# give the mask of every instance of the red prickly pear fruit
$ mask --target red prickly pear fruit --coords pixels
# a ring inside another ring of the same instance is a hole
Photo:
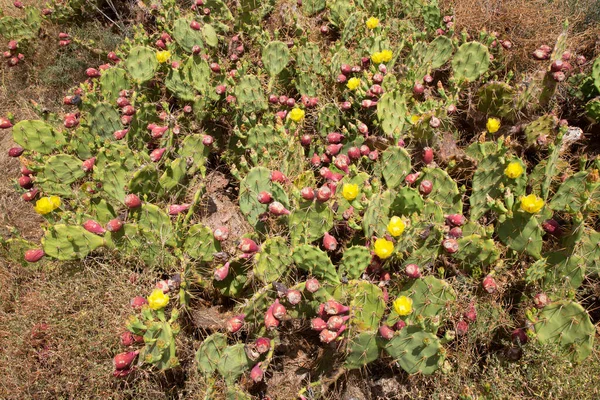
[[[97,157],[93,157],[84,161],[83,160],[82,167],[83,171],[88,172],[94,171],[93,170],[95,164],[96,158]]]
[[[215,89],[216,94],[218,95],[222,95],[222,94],[226,93],[227,87],[224,85],[218,85]]]
[[[85,70],[87,76],[91,78],[99,77],[100,76],[100,72],[97,69],[93,68],[89,68]]]
[[[533,58],[537,60],[544,60],[548,58],[549,56],[549,54],[541,49],[536,49],[532,54]]]
[[[126,206],[130,209],[136,208],[141,206],[142,203],[140,199],[137,195],[133,194],[130,194],[125,197],[124,202]]]
[[[508,40],[504,40],[500,42],[502,43],[501,44],[504,49],[509,50],[512,48],[512,42],[511,42]]]
[[[417,83],[414,84],[413,89],[413,94],[418,97],[418,96],[422,96],[424,94],[425,88],[422,84],[417,82]]]
[[[192,53],[196,55],[200,54],[200,53],[202,49],[199,45],[194,45],[192,48]]]
[[[274,315],[273,312],[273,308],[271,305],[267,311],[264,318],[265,328],[268,330],[276,328],[279,326],[280,322]]]
[[[424,164],[429,164],[433,162],[434,154],[433,149],[429,147],[425,147],[422,154],[423,160],[426,163]]]
[[[318,105],[319,101],[318,97],[311,97],[309,100],[309,108],[314,108]]]
[[[207,147],[211,146],[214,142],[214,137],[210,135],[204,135],[202,139],[202,141],[203,145]]]
[[[322,25],[320,28],[321,35],[322,34],[328,34],[329,32],[329,27],[326,25]]]
[[[379,84],[375,84],[371,86],[370,91],[374,94],[378,96],[382,95],[383,93],[383,89]]]
[[[539,293],[534,296],[534,303],[535,307],[539,309],[543,308],[550,303],[550,299],[548,297],[545,293]]]
[[[141,309],[144,305],[148,304],[146,298],[139,296],[135,296],[137,297],[132,298],[130,302],[131,307],[137,310]]]
[[[6,118],[2,117],[0,117],[0,129],[7,129],[12,127],[13,126],[10,120]]]
[[[415,279],[420,277],[421,275],[419,266],[415,264],[407,264],[405,268],[405,272],[408,277],[413,278]]]
[[[287,115],[287,111],[283,110],[282,111],[278,111],[276,114],[276,117],[282,120],[284,120],[285,119]]]
[[[338,336],[338,332],[327,330],[329,329],[324,329],[320,332],[319,336],[322,343],[330,343],[334,341]]]
[[[357,126],[360,133],[364,135],[364,136],[368,135],[369,131],[368,126],[365,124],[361,122],[359,122]]]
[[[274,94],[270,94],[268,98],[269,103],[274,104],[278,104],[279,102],[279,97]]]
[[[344,323],[349,319],[349,316],[344,316],[334,315],[329,318],[327,322],[327,328],[331,330],[335,330],[335,331],[339,330]]]
[[[383,287],[382,290],[382,297],[385,303],[387,303],[389,299],[389,294],[386,287]]]
[[[275,201],[271,203],[268,205],[269,212],[277,216],[285,215],[289,215],[290,211],[286,209],[282,203]]]
[[[272,200],[272,196],[269,192],[263,191],[258,194],[257,198],[260,204],[267,204],[271,202]]]
[[[329,144],[339,144],[344,138],[344,136],[338,132],[332,132],[327,135],[327,140]]]
[[[44,8],[45,9],[42,9],[41,13],[43,14],[41,15],[47,16],[53,13],[53,10],[48,8]]]
[[[542,224],[542,227],[546,233],[548,233],[551,235],[556,236],[560,236],[561,232],[562,231],[559,223],[553,219],[547,219],[549,220],[545,220]]]
[[[127,105],[123,107],[122,110],[121,110],[124,115],[129,115],[127,116],[134,115],[136,111],[134,107],[130,105]]]
[[[25,201],[31,201],[35,198],[38,193],[38,189],[34,188],[30,190],[22,195],[22,199]]]
[[[256,349],[258,353],[263,354],[270,350],[271,344],[271,342],[269,338],[264,337],[260,337],[256,339],[255,344]]]
[[[102,71],[108,70],[111,66],[110,64],[103,64],[98,67],[98,68],[101,72]]]
[[[352,71],[352,67],[350,65],[346,64],[342,64],[340,67],[341,73],[345,75],[349,75]]]
[[[166,148],[159,148],[154,150],[150,153],[150,157],[151,161],[156,162],[157,162],[161,159],[163,155],[166,150]]]
[[[75,117],[69,116],[64,119],[64,126],[67,128],[72,128],[78,125],[79,123],[79,122]]]
[[[328,180],[331,180],[333,176],[333,172],[328,168],[326,167],[322,167],[319,171],[320,176]]]
[[[288,290],[286,293],[286,297],[288,302],[293,305],[296,305],[300,303],[302,299],[302,296],[299,290]]]
[[[398,331],[406,327],[406,322],[402,320],[398,320],[394,326],[393,327],[394,330]]]
[[[318,201],[322,202],[326,202],[330,199],[332,195],[332,191],[331,190],[328,186],[324,185],[318,189],[317,194],[316,196]]]
[[[13,2],[14,7],[21,9],[24,8],[24,4],[20,1],[19,2],[18,0]]]
[[[483,280],[482,285],[485,290],[489,293],[494,293],[497,289],[497,285],[494,279],[491,275],[487,275]]]
[[[386,325],[383,325],[379,327],[379,333],[381,337],[387,340],[389,340],[393,338],[394,334],[394,330],[390,328],[390,327]]]
[[[314,199],[315,195],[314,190],[310,187],[304,187],[301,191],[301,195],[304,200],[311,201]]]
[[[351,109],[352,105],[351,102],[347,101],[343,101],[345,102],[340,103],[340,107],[343,111],[347,111]]]
[[[64,47],[70,44],[70,40],[60,40],[59,42],[59,46]]]
[[[122,227],[123,226],[123,222],[120,219],[116,218],[111,220],[107,223],[106,228],[109,232],[115,232],[119,231]]]
[[[113,371],[112,375],[117,378],[129,376],[127,375],[131,374],[134,370],[133,368],[131,369],[117,370]]]
[[[200,31],[201,27],[200,23],[194,20],[190,23],[190,27],[194,30]]]
[[[325,232],[323,239],[323,244],[324,248],[328,251],[335,251],[337,247],[338,243],[336,239],[331,235],[327,232]]]
[[[433,116],[430,119],[429,123],[432,128],[437,128],[440,126],[441,122],[437,117]]]
[[[586,59],[585,56],[581,55],[578,55],[576,58],[576,64],[580,66],[585,64],[586,63]]]
[[[160,38],[161,36],[161,39],[168,43],[169,42],[173,41],[172,40],[171,36],[166,32],[162,32]]]
[[[302,145],[302,146],[306,147],[310,146],[312,139],[312,138],[309,134],[305,134],[301,136],[300,141]]]
[[[238,248],[244,253],[255,253],[260,250],[259,249],[258,245],[251,239],[247,238],[240,238],[240,243]]]
[[[221,242],[227,240],[229,236],[229,230],[226,226],[222,226],[217,228],[216,228],[213,233],[215,239]]]
[[[66,33],[62,32],[60,32],[58,36],[59,39],[68,39],[69,37],[70,36]]]
[[[29,249],[31,250],[27,250],[24,254],[24,258],[27,262],[34,263],[40,260],[45,254],[44,250],[42,249]]]
[[[452,254],[458,251],[459,250],[459,246],[457,240],[452,238],[447,238],[449,239],[444,239],[442,242],[442,246],[446,252]]]
[[[343,74],[339,74],[336,79],[336,82],[342,84],[346,82],[347,78],[347,76]]]
[[[133,352],[126,352],[118,354],[114,357],[113,362],[114,366],[116,370],[124,370],[129,368],[137,356],[140,351],[135,351]]]
[[[163,50],[165,50],[167,47],[163,40],[162,39],[158,39],[155,43],[155,46],[160,49]]]
[[[120,140],[124,138],[128,132],[128,129],[124,129],[122,130],[118,130],[113,133],[113,137],[117,140]]]
[[[464,225],[467,221],[465,217],[461,214],[451,214],[446,217],[446,223],[449,225],[458,227]]]
[[[217,281],[222,281],[227,278],[227,277],[229,273],[230,263],[228,262],[221,267],[215,269],[214,274],[214,279]]]
[[[563,82],[566,78],[566,76],[564,72],[560,71],[558,72],[556,72],[552,73],[552,77],[554,81],[559,82]]]
[[[361,145],[360,149],[359,149],[362,156],[368,156],[371,151],[369,147],[366,145]]]
[[[120,61],[120,59],[116,54],[115,52],[110,52],[107,54],[107,58],[111,61],[115,62],[115,63]]]
[[[433,81],[433,77],[430,75],[428,74],[424,76],[423,81],[428,84],[431,84]]]
[[[160,280],[155,284],[155,288],[158,289],[160,289],[163,293],[167,293],[171,290],[170,288],[167,280]]]
[[[424,180],[420,183],[419,188],[419,192],[424,195],[426,195],[430,194],[433,188],[433,184],[431,181],[427,180]]]
[[[561,59],[557,60],[556,60],[551,64],[551,68],[550,66],[552,72],[566,71],[569,69],[570,65],[568,65],[568,62],[564,61]]]
[[[356,160],[360,159],[361,155],[360,149],[357,147],[354,146],[349,149],[348,150],[348,156],[350,159],[351,160]]]
[[[341,154],[336,157],[334,161],[334,165],[339,169],[346,173],[349,173],[349,170],[348,165],[350,164],[350,160],[349,157],[343,154]]]
[[[187,105],[183,107],[183,112],[186,113],[191,113],[192,111],[192,106],[188,105]]]
[[[528,342],[528,337],[524,329],[520,328],[516,328],[518,329],[513,330],[511,334],[513,343],[522,345]]]
[[[106,231],[97,221],[91,220],[87,220],[83,225],[84,229],[88,231],[89,232],[100,235],[103,235]]]
[[[133,119],[133,116],[129,115],[125,115],[121,116],[121,123],[124,125],[130,125]]]
[[[319,290],[321,286],[318,280],[314,278],[313,278],[306,280],[305,286],[306,290],[311,293],[314,293]]]
[[[475,322],[477,317],[477,313],[474,305],[472,304],[470,304],[464,314],[464,317],[471,322]]]
[[[386,282],[391,280],[391,276],[389,272],[387,271],[383,271],[383,269],[380,273],[379,278],[380,281]]]
[[[25,189],[29,189],[33,187],[33,183],[30,177],[24,175],[18,178],[18,182],[21,187]]]
[[[277,182],[282,184],[286,182],[287,180],[286,176],[281,172],[276,170],[273,170],[270,175],[270,180],[273,182]]]
[[[458,336],[463,336],[467,334],[469,326],[467,322],[463,320],[460,320],[456,325],[456,332]]]
[[[272,310],[273,316],[279,320],[283,320],[287,313],[286,307],[279,303],[279,299],[276,299],[273,305],[271,306]]]
[[[21,147],[14,147],[9,149],[8,154],[10,157],[14,157],[15,158],[21,156],[25,149]]]
[[[331,144],[327,146],[326,147],[326,152],[328,155],[335,156],[338,154],[343,146],[342,144]]]
[[[458,109],[457,109],[456,105],[452,104],[448,106],[446,110],[447,114],[451,115],[456,113]]]
[[[291,108],[292,107],[294,107],[296,103],[294,98],[288,98],[287,102],[286,100],[286,105]]]
[[[378,151],[376,150],[372,150],[368,155],[369,160],[373,161],[377,161],[378,157]]]
[[[120,344],[127,347],[132,345],[136,342],[134,336],[131,332],[127,331],[124,331],[120,336]]]
[[[262,381],[264,376],[264,372],[261,368],[261,362],[259,362],[251,369],[250,376],[253,382],[257,383]]]
[[[211,70],[212,71],[216,73],[217,73],[221,72],[221,68],[219,64],[215,63],[211,63],[209,66]]]
[[[321,159],[318,154],[314,153],[310,160],[312,165],[316,167],[318,167],[321,163]]]
[[[333,182],[326,183],[329,188],[333,196],[335,194],[337,187],[337,183],[335,182],[338,182],[344,177],[340,174],[334,174],[333,177]]]
[[[118,97],[116,101],[118,107],[122,108],[126,106],[130,105],[130,104],[129,100],[125,97]]]
[[[345,306],[338,302],[332,299],[331,299],[324,303],[324,309],[327,315],[335,315],[348,312],[350,307],[346,306]]]
[[[379,72],[383,74],[383,75],[387,74],[387,66],[384,64],[380,64],[378,67]]]
[[[382,74],[381,73],[377,73],[375,74],[374,74],[372,79],[375,84],[380,84],[382,83],[384,78]]]
[[[189,209],[191,205],[186,203],[187,204],[175,205],[170,205],[168,211],[169,215],[177,215]]]
[[[378,104],[376,103],[378,102],[367,99],[363,100],[362,99],[361,106],[362,108],[366,109],[374,107]]]
[[[315,330],[316,331],[321,331],[327,328],[327,324],[322,318],[316,317],[318,318],[313,318],[311,321],[311,329]]]
[[[232,317],[226,321],[226,327],[227,331],[231,333],[235,333],[241,329],[244,323],[245,315],[241,314],[243,315],[239,315]]]
[[[451,238],[458,239],[462,237],[463,235],[462,229],[459,227],[454,227],[452,228],[451,228],[448,234]]]

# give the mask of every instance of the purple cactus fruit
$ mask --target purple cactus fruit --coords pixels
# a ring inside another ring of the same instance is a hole
[[[561,226],[560,225],[556,220],[552,219],[547,219],[542,223],[542,227],[546,233],[547,233],[554,236],[560,236],[562,232]]]
[[[245,315],[244,316],[243,314],[232,317],[226,321],[226,327],[227,331],[231,333],[235,333],[239,331],[242,327],[244,323]]]
[[[229,274],[230,264],[229,262],[226,262],[222,267],[216,268],[213,275],[215,280],[218,281],[222,281],[227,278],[228,274]]]
[[[504,40],[500,42],[503,48],[507,50],[510,50],[512,47],[512,42],[511,42],[508,40]]]
[[[456,105],[452,104],[448,106],[446,110],[449,115],[455,114],[457,112],[457,108]]]
[[[346,64],[342,64],[340,68],[342,74],[347,75],[348,75],[352,72],[352,68],[350,65]]]
[[[133,298],[132,298],[130,302],[130,305],[136,310],[137,310],[141,309],[144,305],[148,304],[147,299],[141,296],[137,296]]]
[[[331,235],[327,232],[325,232],[323,239],[323,247],[328,251],[334,251],[337,249],[338,243],[336,239]]]
[[[322,25],[320,28],[320,32],[325,35],[329,33],[329,27],[326,25]]]
[[[485,290],[489,293],[494,293],[497,289],[497,285],[494,279],[491,275],[487,275],[483,280],[482,285],[484,289]]]
[[[344,138],[344,136],[338,132],[332,132],[327,135],[327,140],[329,144],[339,144]]]
[[[413,87],[413,94],[418,97],[423,95],[425,91],[425,86],[418,82],[416,82]]]
[[[312,139],[312,137],[308,134],[303,134],[300,139],[301,144],[305,147],[309,147],[311,143]]]
[[[211,70],[212,71],[216,73],[220,73],[221,72],[221,68],[219,64],[217,63],[210,63],[209,67]]]
[[[258,194],[257,198],[260,204],[267,204],[271,202],[272,200],[272,196],[269,192],[263,191]]]
[[[286,183],[287,182],[287,178],[282,172],[275,170],[273,170],[270,175],[270,179],[272,182],[276,182],[282,184]]]
[[[379,328],[379,333],[381,337],[387,340],[389,340],[393,338],[394,334],[394,330],[389,327],[390,326],[385,325],[381,325]]]
[[[316,331],[321,331],[327,328],[327,324],[322,318],[316,317],[318,318],[313,318],[311,321],[311,329],[315,330]]]
[[[450,253],[451,254],[456,253],[459,249],[459,245],[456,239],[450,238],[442,240],[442,246],[446,252]]]
[[[275,201],[271,203],[270,203],[268,207],[269,211],[273,214],[277,216],[285,215],[289,215],[290,211],[286,209],[282,203]]]
[[[558,72],[556,72],[552,73],[552,78],[557,82],[563,82],[566,78],[566,76],[564,72],[560,71]]]
[[[229,230],[226,226],[222,226],[217,228],[216,228],[213,233],[215,239],[221,242],[227,240],[229,236]]]
[[[260,250],[259,249],[258,245],[251,239],[247,238],[241,238],[240,241],[238,248],[244,253],[255,253]]]
[[[317,190],[317,195],[316,193],[317,200],[321,202],[325,202],[329,200],[332,196],[332,192],[330,188],[326,185],[324,185]]]
[[[351,316],[344,316],[334,315],[329,318],[327,322],[327,329],[334,331],[339,331],[339,330],[350,317]]]
[[[12,127],[13,126],[10,120],[6,118],[2,117],[0,117],[0,129],[7,129]]]
[[[93,233],[99,235],[103,235],[106,231],[97,221],[91,220],[87,220],[83,225],[84,229],[91,233]]]
[[[264,372],[261,367],[262,362],[259,362],[251,369],[250,376],[253,382],[257,383],[262,381],[264,377]]]
[[[533,58],[537,60],[544,60],[548,58],[549,57],[548,53],[547,53],[540,49],[536,49],[532,54]]]
[[[34,188],[23,194],[22,195],[22,199],[25,201],[32,201],[37,195],[39,191],[38,189]]]
[[[113,358],[113,365],[116,370],[124,370],[129,369],[131,365],[139,353],[139,351],[135,351],[133,352],[126,352],[118,354]]]
[[[44,250],[42,249],[31,249],[24,252],[24,258],[27,262],[34,263],[40,260],[45,254]]]
[[[528,342],[528,337],[525,330],[521,328],[516,328],[518,329],[513,330],[511,334],[512,340],[515,344],[520,344],[522,345]]]
[[[464,225],[467,221],[465,217],[463,215],[459,214],[451,214],[446,217],[446,223],[451,226],[456,226],[458,227]]]
[[[265,314],[264,318],[265,328],[268,330],[276,328],[279,326],[280,322],[274,315],[273,312],[273,306],[271,306],[267,311]]]
[[[433,79],[434,80],[432,76],[428,74],[423,77],[423,81],[428,84],[429,84],[433,83]]]
[[[343,74],[339,74],[336,79],[336,82],[339,83],[345,83],[347,79],[347,76]]]
[[[83,160],[82,167],[83,171],[88,172],[94,171],[93,170],[95,164],[96,158],[97,157],[93,157],[84,161]]]
[[[291,289],[293,290],[287,290],[286,295],[287,301],[292,305],[296,305],[300,303],[302,299],[302,296],[300,291]]]
[[[326,343],[330,343],[334,341],[338,336],[338,332],[327,330],[329,329],[325,329],[321,331],[319,335],[321,342]]]
[[[534,303],[535,307],[539,309],[543,308],[550,303],[550,299],[548,297],[545,293],[542,292],[535,295],[533,301],[534,299]]]
[[[316,291],[320,289],[321,286],[318,280],[314,278],[313,278],[306,280],[305,286],[306,290],[311,293],[315,293]]]
[[[415,279],[420,277],[421,275],[419,266],[415,264],[407,264],[405,268],[405,272],[408,277],[413,278]]]
[[[381,73],[377,73],[375,74],[374,74],[372,79],[375,84],[380,84],[382,83],[384,78],[382,74]]]
[[[33,187],[33,183],[31,178],[28,176],[22,175],[24,176],[22,176],[18,178],[18,182],[20,186],[21,187],[25,189],[29,189]]]
[[[211,146],[214,142],[214,137],[210,135],[203,135],[202,140],[203,145],[207,147]]]
[[[463,235],[462,229],[459,227],[454,227],[449,230],[448,235],[450,238],[457,239],[461,238]]]
[[[115,232],[120,231],[123,225],[123,222],[118,218],[116,218],[111,220],[107,223],[106,228],[109,232]]]
[[[87,68],[85,72],[88,77],[93,78],[98,77],[100,76],[100,72],[97,69],[93,68]]]
[[[402,320],[398,320],[394,326],[394,330],[398,331],[406,327],[406,322]]]
[[[422,156],[425,163],[425,164],[429,164],[433,162],[434,154],[433,149],[430,147],[427,147],[423,148]]]
[[[348,312],[349,311],[349,307],[345,306],[338,302],[332,299],[331,299],[324,303],[324,310],[327,315],[336,315]]]
[[[463,336],[467,334],[468,333],[469,325],[466,321],[462,320],[460,320],[456,325],[456,332],[458,336]]]
[[[430,194],[433,188],[433,184],[431,181],[427,180],[422,180],[419,186],[419,191],[422,195],[426,195]]]
[[[226,93],[227,89],[228,88],[224,85],[217,85],[215,89],[215,93],[218,95],[222,95]]]

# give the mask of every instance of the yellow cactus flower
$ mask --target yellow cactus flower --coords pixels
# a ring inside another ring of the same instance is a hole
[[[366,22],[366,25],[368,29],[375,29],[378,25],[379,27],[379,19],[374,17],[370,17]]]
[[[158,62],[162,64],[163,63],[167,62],[170,58],[171,57],[171,53],[168,51],[158,51],[156,54],[156,58]]]
[[[399,296],[393,303],[393,307],[397,314],[401,316],[405,316],[411,314],[413,309],[412,307],[413,305],[413,300],[410,298],[406,296]]]
[[[392,60],[393,56],[393,54],[391,50],[385,49],[380,52],[381,56],[383,62],[386,63]]]
[[[305,115],[305,111],[299,108],[295,108],[291,110],[289,114],[289,118],[296,122],[297,122],[301,121],[304,117]]]
[[[374,64],[380,64],[384,62],[383,59],[383,54],[380,52],[376,52],[371,55],[371,59]]]
[[[401,235],[404,232],[405,228],[405,224],[400,217],[396,216],[393,216],[387,226],[387,230],[392,236],[397,237]]]
[[[37,200],[34,209],[38,214],[44,215],[49,213],[60,207],[61,201],[59,197],[55,196],[51,196],[49,197],[44,197]]]
[[[351,184],[347,183],[343,185],[342,191],[342,195],[345,199],[349,201],[353,200],[357,197],[359,192],[359,188],[357,184]]]
[[[169,301],[169,296],[163,293],[162,289],[155,289],[148,298],[148,304],[150,308],[154,310],[158,310],[162,309],[168,305]]]
[[[354,78],[350,78],[347,83],[347,88],[351,90],[355,90],[360,86],[361,82],[359,78],[353,77]]]
[[[539,212],[543,207],[545,203],[543,199],[534,194],[529,194],[531,195],[521,197],[521,203],[520,207],[522,210],[532,214]]]
[[[486,129],[491,133],[494,133],[498,131],[501,125],[501,123],[499,119],[495,118],[488,118],[486,125]]]
[[[389,258],[392,254],[394,249],[394,244],[390,241],[383,238],[380,238],[375,241],[374,246],[374,251],[377,256],[381,259],[385,259]]]
[[[421,116],[419,115],[413,114],[412,116],[411,114],[410,120],[413,125],[415,124],[420,120]]]
[[[507,167],[505,168],[504,173],[506,176],[512,179],[515,179],[519,177],[523,174],[524,170],[520,162],[514,161],[509,163]]]

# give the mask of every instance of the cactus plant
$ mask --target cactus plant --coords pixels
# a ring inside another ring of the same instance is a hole
[[[469,42],[463,44],[459,47],[452,60],[452,67],[454,74],[454,78],[459,81],[465,80],[474,81],[487,71],[490,63],[490,56],[487,47],[480,43],[476,42]]]
[[[421,373],[425,375],[430,375],[442,366],[445,358],[445,350],[442,346],[439,339],[433,334],[416,327],[408,327],[403,329],[397,334],[386,344],[385,351],[409,374]]]

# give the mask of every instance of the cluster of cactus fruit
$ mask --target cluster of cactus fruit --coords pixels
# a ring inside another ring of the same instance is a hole
[[[241,0],[239,9],[231,9],[221,0],[197,0],[190,11],[178,7],[173,0],[152,3],[157,28],[147,32],[140,26],[133,37],[106,57],[108,64],[85,70],[88,79],[64,98],[65,115],[44,114],[41,120],[0,119],[1,129],[10,129],[17,146],[8,154],[22,159],[22,194],[47,221],[41,247],[26,249],[25,261],[76,260],[100,251],[179,274],[157,287],[165,295],[171,292],[170,317],[140,297],[131,302],[141,313],[129,319],[121,344],[140,348],[115,356],[115,376],[123,377],[134,371],[134,362],[163,370],[177,366],[176,343],[179,311],[197,306],[193,299],[206,292],[239,300],[224,328],[205,337],[196,354],[197,368],[213,385],[215,372],[226,381],[228,393],[239,391],[238,379],[249,369],[253,382],[264,381],[282,335],[290,333],[293,320],[314,333],[320,345],[342,348],[342,370],[357,369],[386,356],[408,373],[430,374],[449,367],[444,344],[466,333],[477,317],[475,298],[502,295],[507,271],[525,266],[527,322],[513,334],[522,345],[530,334],[543,343],[554,343],[575,361],[590,355],[595,330],[584,308],[572,300],[586,277],[600,274],[600,237],[593,219],[600,209],[600,160],[581,159],[578,165],[570,165],[563,156],[581,135],[551,112],[557,86],[567,84],[573,60],[597,92],[600,87],[600,58],[590,66],[582,56],[570,55],[564,33],[553,49],[544,46],[533,53],[534,58],[551,62],[544,74],[523,88],[511,74],[504,75],[503,56],[513,45],[494,33],[482,32],[477,40],[453,30],[452,16],[442,17],[435,1],[408,7],[401,25],[384,4],[349,8],[340,2],[305,1],[300,8],[309,18],[330,19],[319,32],[327,47],[310,42],[311,33],[297,16],[285,15],[289,30],[272,32],[261,28],[261,20],[275,5]],[[221,159],[239,190],[237,203],[251,230],[241,236],[232,225],[210,226],[201,217],[206,214],[208,159]],[[459,115],[465,115],[477,138],[459,155],[441,151],[447,138],[460,139]],[[598,121],[600,101],[587,95],[586,114]],[[518,156],[523,148],[537,151],[537,166]],[[470,306],[460,305],[456,292],[469,286]],[[465,98],[473,99],[475,108],[470,110]]]

